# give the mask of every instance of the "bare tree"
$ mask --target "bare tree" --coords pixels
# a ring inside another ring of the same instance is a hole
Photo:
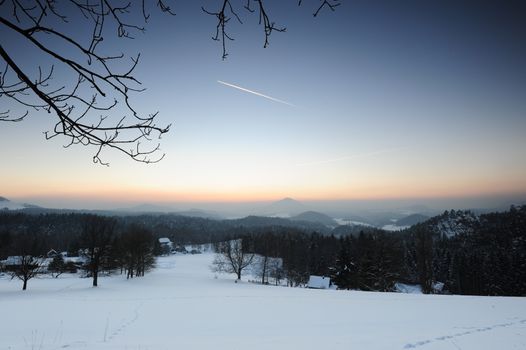
[[[269,271],[269,264],[270,260],[269,256],[265,255],[263,256],[258,256],[256,267],[256,270],[258,277],[261,277],[261,284],[265,284],[268,283]]]
[[[155,257],[153,253],[155,239],[150,230],[138,225],[130,225],[122,235],[119,240],[120,250],[120,254],[121,263],[128,278],[144,276],[144,274],[155,266]]]
[[[64,273],[76,273],[77,271],[77,266],[71,261],[66,262],[64,258],[61,254],[57,254],[49,264],[48,266],[48,270],[54,278],[57,278]]]
[[[83,223],[81,237],[81,243],[84,247],[86,252],[85,254],[88,260],[85,266],[85,268],[89,274],[93,279],[93,285],[94,287],[98,286],[98,277],[100,272],[106,268],[112,268],[111,253],[111,249],[115,236],[116,219],[92,215],[85,215]]]
[[[1,259],[6,255],[8,246],[11,244],[12,239],[12,235],[10,231],[3,229],[5,230],[0,231],[0,259]]]
[[[217,272],[235,273],[237,276],[237,280],[241,279],[242,271],[251,265],[254,260],[254,253],[249,253],[247,247],[244,247],[244,239],[237,239],[231,241],[221,242],[216,245],[216,255],[213,262],[212,271]]]
[[[8,269],[12,279],[16,277],[22,281],[23,285],[22,290],[26,290],[28,281],[33,278],[37,276],[41,272],[42,266],[42,258],[36,257],[32,255],[22,255],[14,257],[13,265],[11,265]]]
[[[253,268],[254,266],[253,272],[256,276],[260,278],[262,284],[269,284],[269,280],[272,278],[277,286],[283,278],[283,263],[281,258],[273,257],[266,255],[259,255],[254,259]]]
[[[170,125],[156,125],[157,111],[143,116],[133,105],[133,94],[145,90],[133,75],[141,56],[127,57],[120,51],[110,52],[101,44],[107,37],[132,38],[137,32],[143,32],[150,16],[152,6],[167,14],[175,14],[168,0],[62,0],[0,0],[0,99],[3,107],[8,105],[1,100],[10,100],[17,108],[23,106],[25,111],[15,113],[6,107],[0,108],[0,121],[19,122],[35,111],[45,111],[55,116],[56,123],[53,129],[44,133],[47,140],[59,136],[66,140],[65,147],[79,144],[96,148],[93,162],[108,165],[102,158],[102,151],[108,148],[119,151],[137,161],[147,163],[158,162],[164,157],[157,140],[170,130]],[[206,13],[215,17],[217,21],[214,39],[222,43],[222,58],[227,58],[226,40],[234,40],[227,32],[227,25],[232,17],[243,23],[230,0],[222,0],[217,10],[201,9]],[[284,32],[285,28],[277,25],[270,19],[264,0],[247,0],[243,8],[250,12],[257,12],[264,32],[264,47],[268,47],[270,35],[274,32]],[[20,63],[18,46],[32,49],[33,62],[50,62],[45,65],[26,66]],[[315,12],[314,17],[325,7],[332,10],[341,3],[337,0],[323,0]],[[17,44],[8,45],[10,37]],[[60,73],[60,79],[52,79]]]
[[[27,288],[28,281],[34,278],[41,273],[44,259],[38,256],[42,251],[42,243],[35,234],[27,232],[18,234],[13,237],[13,245],[11,251],[17,255],[9,257],[6,265],[6,269],[11,276],[12,279],[17,278],[23,282],[22,290],[26,290]]]
[[[284,261],[280,258],[275,257],[277,258],[270,258],[270,260],[268,263],[268,273],[270,277],[274,279],[275,286],[276,285],[278,285],[284,277],[283,262]]]

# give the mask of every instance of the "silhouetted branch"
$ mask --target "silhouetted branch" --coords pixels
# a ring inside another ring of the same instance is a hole
[[[234,10],[229,0],[224,0],[222,5],[220,9],[216,12],[209,11],[202,7],[201,8],[203,12],[209,15],[215,16],[217,19],[216,32],[212,39],[216,41],[222,41],[222,60],[226,59],[227,55],[226,46],[226,39],[230,40],[234,40],[226,31],[226,24],[230,21],[231,17],[229,17],[226,11],[228,10],[232,16],[234,16],[241,24],[242,22],[238,14]]]
[[[230,0],[223,0],[220,7],[217,11],[211,11],[202,7],[202,11],[207,14],[217,18],[216,31],[212,38],[213,40],[222,42],[222,59],[225,60],[227,58],[228,54],[226,47],[227,40],[234,41],[233,37],[228,32],[226,28],[231,18],[235,17],[241,25],[243,23],[233,6]],[[259,19],[259,24],[263,26],[263,30],[265,38],[263,48],[268,47],[270,37],[273,32],[285,32],[287,28],[277,26],[269,17],[264,0],[246,0],[246,4],[243,6],[248,12],[253,13],[258,11]],[[326,7],[333,11],[341,4],[339,0],[323,0],[317,9],[313,14],[315,18],[325,6]],[[298,0],[298,6],[302,6],[302,0]],[[254,8],[252,7],[252,3],[254,3]]]
[[[278,28],[276,27],[274,22],[271,22],[265,10],[265,8],[262,0],[252,0],[257,3],[259,10],[259,22],[260,26],[263,22],[265,38],[264,47],[265,48],[268,46],[269,42],[269,38],[273,31],[280,32],[285,32],[287,28]]]
[[[328,0],[323,0],[323,1],[318,8],[313,14],[314,17],[316,17],[322,9],[322,8],[326,6],[327,7],[332,11],[336,11],[335,10],[336,7],[341,5],[340,1],[338,0],[332,0],[334,1]],[[301,5],[301,0],[300,3]]]
[[[143,27],[135,23],[136,19],[127,17],[133,10],[133,2],[109,0],[67,1],[67,6],[54,0],[39,1],[3,0],[0,4],[2,10],[11,9],[11,18],[0,16],[0,26],[21,38],[39,52],[43,59],[55,62],[45,75],[38,66],[38,74],[32,78],[26,69],[18,64],[5,45],[0,45],[0,57],[5,63],[5,69],[0,75],[0,98],[10,99],[27,108],[26,112],[16,116],[8,110],[0,112],[0,121],[20,121],[28,115],[30,110],[44,110],[57,116],[58,120],[53,129],[44,133],[47,140],[60,135],[68,140],[64,147],[78,144],[97,147],[93,159],[95,163],[107,165],[101,158],[102,152],[107,147],[119,150],[139,162],[150,163],[160,161],[165,155],[159,154],[159,143],[145,149],[140,146],[141,140],[150,141],[169,131],[170,126],[157,126],[155,120],[157,113],[141,116],[131,104],[131,93],[144,91],[140,83],[133,75],[141,54],[131,58],[128,68],[118,72],[112,67],[123,67],[124,54],[106,55],[97,52],[98,44],[102,42],[105,25],[112,23],[117,27],[117,36],[131,38],[131,32],[142,31]],[[73,9],[92,25],[92,32],[88,45],[75,36],[75,28],[68,32],[56,22],[68,24],[74,13]],[[51,80],[54,73],[54,65],[59,65],[61,69],[65,68],[77,78],[61,86],[52,85]],[[116,123],[103,112],[114,114],[113,109],[120,105],[124,106],[118,110],[125,114]],[[165,1],[155,1],[162,12],[173,13]],[[145,0],[141,4],[144,21],[147,20]],[[66,49],[56,50],[56,44],[52,46],[52,41],[61,43]],[[111,63],[119,60],[119,64]]]
[[[154,141],[169,131],[170,126],[158,126],[155,122],[157,112],[142,116],[133,106],[131,94],[145,90],[133,74],[139,62],[140,54],[128,60],[123,53],[112,54],[102,53],[99,45],[111,29],[120,38],[133,38],[134,33],[144,31],[144,25],[150,18],[149,7],[155,7],[164,13],[175,15],[167,0],[0,0],[0,27],[2,34],[0,45],[0,101],[9,100],[26,109],[25,111],[0,110],[0,121],[21,121],[33,111],[45,111],[56,116],[57,121],[53,129],[44,133],[46,138],[50,139],[60,136],[66,139],[65,147],[79,144],[96,147],[93,162],[108,165],[101,158],[103,149],[112,148],[120,151],[137,161],[146,163],[157,162],[163,158],[164,154],[159,155],[160,145]],[[234,17],[240,24],[244,24],[231,0],[221,0],[218,10],[208,10],[202,7],[202,11],[216,18],[216,33],[211,39],[222,42],[222,58],[226,60],[227,52],[226,42],[234,40],[227,30],[228,22]],[[277,26],[269,17],[265,0],[246,0],[244,7],[250,13],[258,12],[259,24],[263,26],[265,48],[273,32],[284,32],[286,28]],[[16,48],[11,47],[4,37],[15,37],[20,46],[31,48],[35,56],[31,62],[49,62],[49,67],[31,66],[19,62]],[[340,5],[340,0],[323,0],[314,14],[315,17],[324,7],[331,10]],[[79,27],[87,25],[90,33],[87,38],[77,33]],[[55,66],[61,75],[60,83],[54,82]],[[151,140],[153,145],[147,146]]]

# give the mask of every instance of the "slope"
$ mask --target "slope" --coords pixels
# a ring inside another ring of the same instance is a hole
[[[155,271],[141,279],[126,280],[119,276],[102,278],[99,289],[89,288],[90,280],[69,276],[57,279],[42,279],[31,281],[27,292],[19,292],[19,283],[0,277],[0,308],[4,316],[0,330],[0,349],[244,349],[413,349],[456,349],[471,350],[524,348],[526,341],[526,298],[466,297],[357,292],[264,286],[243,282],[235,284],[232,276],[213,276],[208,267],[212,258],[212,254],[161,257]]]

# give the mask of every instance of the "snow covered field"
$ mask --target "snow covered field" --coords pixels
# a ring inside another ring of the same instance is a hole
[[[446,296],[431,296],[408,294],[355,292],[264,286],[244,282],[236,284],[233,276],[219,275],[217,279],[209,269],[212,254],[180,255],[160,258],[156,270],[142,278],[127,280],[120,276],[101,278],[99,288],[90,288],[91,280],[64,275],[57,279],[46,278],[29,281],[27,292],[21,292],[21,282],[5,278],[0,279],[0,349],[142,349],[413,349],[477,349],[526,349],[526,298]]]

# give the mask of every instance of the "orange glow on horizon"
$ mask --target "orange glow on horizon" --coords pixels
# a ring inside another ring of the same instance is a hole
[[[52,189],[28,189],[22,192],[14,191],[6,191],[1,194],[9,198],[46,198],[79,199],[121,202],[153,202],[160,203],[181,202],[194,203],[204,202],[217,203],[254,202],[269,202],[289,197],[302,201],[316,201],[333,200],[337,201],[354,200],[378,200],[444,198],[468,198],[484,196],[515,195],[526,192],[526,185],[519,189],[503,185],[499,187],[480,184],[480,187],[468,187],[462,184],[434,186],[422,186],[418,188],[405,184],[399,186],[391,185],[350,188],[343,190],[335,188],[292,188],[288,191],[284,189],[274,190],[262,188],[250,188],[235,191],[227,189],[211,191],[190,189],[186,191],[176,190],[163,191],[158,189],[132,188],[127,189],[119,188],[98,188],[81,190],[77,189],[69,191]]]

